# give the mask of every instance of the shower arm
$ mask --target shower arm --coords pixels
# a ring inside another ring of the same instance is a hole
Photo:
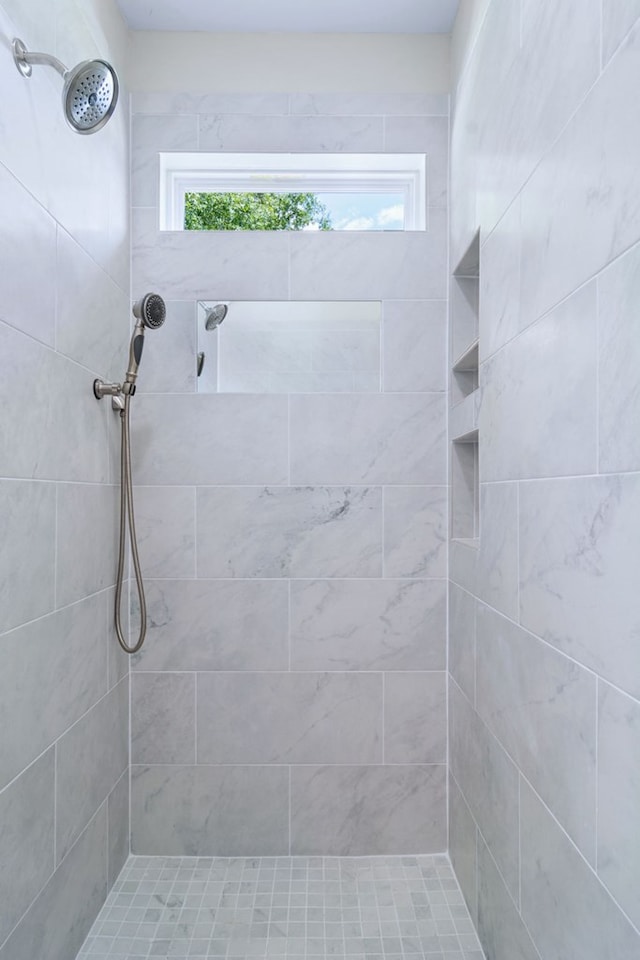
[[[64,79],[68,73],[68,68],[57,58],[50,54],[37,52],[29,52],[21,40],[15,39],[12,44],[14,59],[18,68],[23,75],[27,77],[31,76],[32,70],[32,65],[44,65],[53,67]]]

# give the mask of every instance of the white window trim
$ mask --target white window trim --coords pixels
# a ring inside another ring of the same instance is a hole
[[[210,153],[160,153],[160,230],[184,230],[185,194],[191,192],[270,192],[395,193],[404,195],[405,230],[426,230],[426,156],[422,154],[284,154]]]

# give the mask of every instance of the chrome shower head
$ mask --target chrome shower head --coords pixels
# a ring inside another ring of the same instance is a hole
[[[228,312],[228,305],[223,303],[219,303],[206,311],[205,328],[207,331],[211,331],[217,328],[224,320]]]
[[[164,300],[158,294],[152,293],[148,293],[133,305],[133,315],[141,322],[143,326],[151,329],[155,329],[161,326],[164,322],[166,318],[166,306]]]
[[[12,41],[12,49],[15,63],[20,73],[27,78],[31,76],[33,65],[50,65],[59,72],[65,81],[63,93],[63,106],[65,118],[70,127],[76,132],[84,135],[96,132],[106,124],[115,110],[119,93],[119,85],[117,75],[113,67],[107,62],[100,59],[85,61],[71,69],[67,69],[61,61],[49,54],[29,52],[23,42],[17,38]]]

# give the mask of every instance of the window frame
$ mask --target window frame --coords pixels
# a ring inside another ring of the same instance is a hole
[[[305,154],[176,152],[159,154],[160,169],[159,230],[184,231],[185,195],[190,192],[311,193],[394,193],[404,196],[404,230],[426,230],[426,154]]]

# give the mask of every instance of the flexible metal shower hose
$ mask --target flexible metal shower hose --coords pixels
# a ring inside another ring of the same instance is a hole
[[[115,602],[115,627],[118,640],[123,650],[129,654],[135,654],[141,647],[145,638],[147,622],[144,587],[139,558],[135,526],[132,485],[130,441],[130,395],[124,395],[124,408],[120,411],[121,423],[121,462],[119,550]],[[140,624],[138,638],[134,645],[129,645],[124,637],[121,619],[121,602],[124,574],[127,518],[131,551],[140,608]]]

